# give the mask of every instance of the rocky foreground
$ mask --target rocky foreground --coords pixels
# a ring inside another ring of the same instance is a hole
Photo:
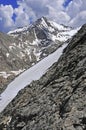
[[[49,70],[39,81],[35,81],[28,86],[24,89],[20,91],[16,98],[9,104],[5,110],[1,113],[0,118],[0,130],[86,130],[86,23],[78,32],[73,38],[67,47],[64,51],[63,55],[60,57],[59,61],[52,66]]]

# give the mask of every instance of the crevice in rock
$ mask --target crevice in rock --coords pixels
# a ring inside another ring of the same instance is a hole
[[[63,101],[61,105],[60,106],[59,114],[61,118],[65,117],[63,116],[66,112],[67,103],[68,103],[71,97],[72,96],[69,97]]]

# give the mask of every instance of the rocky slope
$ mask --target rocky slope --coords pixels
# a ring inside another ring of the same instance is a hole
[[[78,30],[69,27],[63,26],[65,25],[60,25],[48,20],[44,17],[43,17],[39,19],[34,23],[28,27],[25,27],[17,29],[13,31],[10,31],[8,34],[0,33],[0,86],[0,92],[3,88],[3,86],[5,86],[16,76],[22,72],[26,69],[32,66],[39,61],[54,51],[66,41],[71,38],[71,36],[75,34],[77,31]]]
[[[7,130],[85,130],[86,128],[86,23],[78,32],[73,38],[67,47],[64,51],[63,55],[60,58],[58,62],[54,64],[44,76],[38,81],[32,83],[24,89],[20,91],[16,98],[13,100],[3,112],[0,117],[0,130],[6,129]]]

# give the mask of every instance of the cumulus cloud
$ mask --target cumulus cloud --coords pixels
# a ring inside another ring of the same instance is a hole
[[[70,19],[70,17],[71,16],[67,15],[67,13],[63,11],[59,11],[49,6],[48,5],[49,10],[49,14],[46,16],[48,17],[52,20],[60,24],[67,24]]]
[[[80,13],[75,16],[77,17],[75,17],[71,20],[69,24],[72,26],[77,27],[81,26],[83,23],[86,23],[86,11],[81,11]]]
[[[86,23],[86,0],[74,0],[72,1],[71,1],[66,9],[67,14],[69,15],[71,19],[70,18],[69,25],[71,26],[78,27],[85,23]]]
[[[4,31],[8,31],[10,29],[14,26],[14,22],[12,18],[13,14],[13,9],[11,5],[5,5],[7,6],[0,5],[0,28],[3,32],[4,29]]]
[[[16,28],[20,26],[25,26],[30,24],[30,22],[34,22],[37,18],[39,18],[43,16],[45,16],[52,20],[57,21],[55,22],[59,23],[76,27],[80,26],[86,22],[86,0],[73,0],[65,7],[63,6],[65,1],[69,1],[67,0],[17,0],[18,7],[14,8],[10,5],[0,5],[0,23],[1,27],[0,29],[3,31],[8,31]],[[15,13],[15,19],[14,21],[13,17]]]

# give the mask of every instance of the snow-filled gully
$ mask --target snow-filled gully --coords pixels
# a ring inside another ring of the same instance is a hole
[[[45,58],[32,67],[27,70],[21,74],[16,78],[7,86],[6,90],[2,93],[0,99],[1,97],[0,104],[0,112],[2,112],[5,108],[15,97],[19,91],[28,85],[34,80],[36,80],[40,79],[43,74],[45,74],[49,67],[51,67],[53,63],[57,62],[59,58],[62,54],[63,50],[67,45],[68,44],[64,44],[64,45],[57,49],[56,51]]]

